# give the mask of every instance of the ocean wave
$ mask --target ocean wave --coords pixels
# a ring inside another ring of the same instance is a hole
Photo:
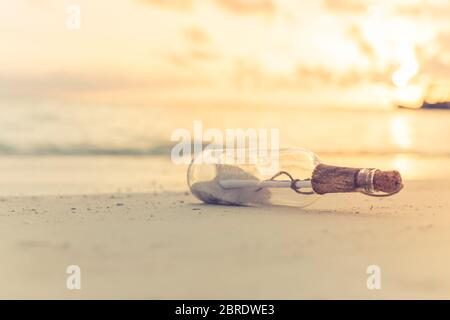
[[[170,157],[174,143],[164,143],[152,146],[145,147],[109,146],[103,146],[83,144],[71,145],[40,145],[24,147],[19,147],[2,143],[0,143],[0,156],[165,156]],[[450,157],[450,152],[415,150],[408,150],[392,148],[384,150],[369,149],[365,150],[350,150],[314,149],[313,151],[320,156],[394,156],[398,154],[427,157]],[[191,145],[191,150],[203,150],[208,144],[198,145]]]
[[[16,148],[8,145],[0,144],[0,155],[10,155],[33,156],[49,156],[53,155],[58,156],[102,156],[106,155],[111,156],[159,156],[168,154],[170,155],[171,146],[159,146],[151,148],[125,147],[113,147],[91,146],[85,146],[87,145],[80,146],[76,145],[72,146],[54,146],[50,145],[21,148]]]

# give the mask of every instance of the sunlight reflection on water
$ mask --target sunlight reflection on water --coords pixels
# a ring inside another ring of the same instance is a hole
[[[408,118],[403,115],[397,115],[392,117],[390,121],[389,127],[393,144],[404,150],[408,149],[412,146],[411,133],[411,125]]]

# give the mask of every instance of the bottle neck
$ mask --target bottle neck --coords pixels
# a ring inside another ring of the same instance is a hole
[[[378,169],[372,168],[362,168],[364,169],[360,169],[358,173],[357,172],[356,183],[358,191],[360,191],[367,194],[371,194],[375,193],[374,180],[375,173],[379,170]]]

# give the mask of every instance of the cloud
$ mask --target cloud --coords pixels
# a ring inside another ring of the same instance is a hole
[[[277,8],[275,4],[274,0],[214,0],[213,4],[221,9],[237,15],[262,15],[271,16],[275,14]],[[180,11],[189,11],[197,5],[197,0],[138,0],[141,2],[162,8]]]
[[[152,5],[168,9],[171,9],[181,11],[187,11],[191,10],[194,6],[196,1],[194,0],[139,0],[139,1]]]
[[[450,33],[440,33],[437,37],[436,42],[438,51],[430,56],[423,57],[423,61],[421,65],[421,71],[433,77],[450,80]]]
[[[316,83],[320,84],[327,83],[335,81],[333,72],[323,67],[317,66],[319,67],[307,66],[299,66],[296,71],[297,76],[302,82],[307,83]]]
[[[450,32],[446,33],[442,33],[442,31],[438,36],[438,42],[439,46],[446,50],[450,49]]]
[[[213,0],[212,3],[221,9],[238,15],[263,15],[270,16],[274,15],[277,9],[274,0]],[[167,9],[182,11],[189,11],[197,5],[197,0],[139,0],[140,1],[152,5]]]
[[[447,2],[446,4],[442,3],[431,3],[429,2],[427,3],[403,5],[399,5],[395,7],[395,13],[401,15],[412,17],[424,17],[429,18],[434,20],[437,19],[443,19],[448,21],[450,14],[450,4]]]
[[[301,82],[306,86],[323,85],[325,84],[332,85],[343,88],[347,88],[358,85],[362,83],[390,83],[390,76],[393,70],[389,69],[384,70],[364,70],[350,69],[344,72],[337,72],[321,66],[299,66],[296,73]]]
[[[375,57],[375,53],[372,46],[370,44],[364,37],[359,26],[353,25],[348,28],[347,33],[352,41],[356,44],[362,54],[363,54],[369,59],[374,59]]]
[[[432,76],[431,81],[436,81],[444,79],[446,80],[450,80],[449,78],[450,70],[450,64],[438,59],[434,59],[436,60],[429,60],[424,62],[421,66],[421,71]]]
[[[172,64],[176,65],[180,67],[192,67],[196,65],[194,64],[200,63],[204,63],[208,62],[215,61],[220,58],[219,54],[211,50],[203,49],[193,49],[183,53],[170,53],[166,55],[167,61]]]
[[[215,0],[216,4],[220,7],[226,10],[235,14],[244,15],[260,14],[264,15],[271,16],[276,12],[276,7],[275,3],[271,0]]]
[[[4,74],[0,75],[0,100],[8,99],[37,100],[41,99],[46,101],[56,99],[77,100],[86,97],[105,97],[110,102],[115,102],[113,97],[118,94],[125,99],[132,98],[135,92],[137,96],[142,95],[167,92],[180,89],[184,89],[188,87],[193,88],[200,86],[206,86],[211,83],[210,79],[202,73],[198,72],[194,75],[181,75],[135,74],[88,72],[55,72],[43,74]]]
[[[177,51],[173,51],[165,55],[166,60],[171,64],[181,67],[194,67],[198,63],[214,61],[221,57],[220,55],[214,47],[210,36],[200,27],[193,26],[181,30],[183,38],[186,42],[185,48]]]
[[[315,89],[323,87],[333,87],[341,89],[350,89],[354,87],[366,84],[391,84],[391,76],[393,69],[388,67],[382,70],[378,70],[370,68],[360,69],[354,68],[350,68],[344,71],[338,71],[329,66],[323,65],[317,65],[299,64],[295,69],[293,74],[285,75],[275,74],[266,72],[261,64],[254,61],[238,59],[235,63],[233,84],[236,89],[275,89],[288,90],[311,89]]]
[[[208,34],[202,29],[198,27],[190,27],[183,30],[183,33],[186,39],[193,44],[200,45],[204,45],[208,44],[212,41],[211,40]]]
[[[365,0],[324,0],[324,5],[327,10],[338,13],[344,13],[357,14],[361,13],[366,12],[368,5]]]

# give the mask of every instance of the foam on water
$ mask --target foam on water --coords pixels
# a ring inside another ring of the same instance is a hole
[[[226,110],[181,108],[172,109],[160,107],[76,106],[37,105],[26,105],[14,106],[0,105],[0,155],[133,155],[169,155],[172,147],[176,142],[169,140],[174,129],[184,128],[191,131],[194,120],[201,120],[205,129],[210,128],[244,128],[265,129],[278,128],[280,132],[280,145],[285,147],[300,146],[313,150],[319,154],[352,154],[365,155],[408,154],[450,157],[450,145],[447,140],[450,135],[450,112],[440,111],[370,111],[306,109],[235,109],[231,108]]]

